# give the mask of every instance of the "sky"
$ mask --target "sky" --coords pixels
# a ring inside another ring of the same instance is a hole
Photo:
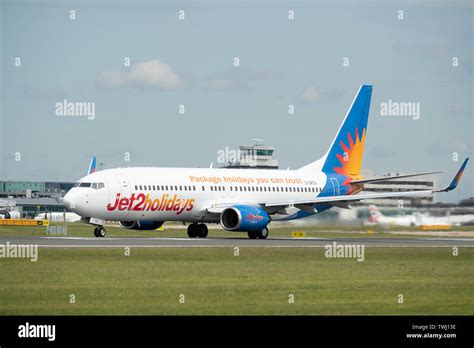
[[[281,167],[296,169],[325,154],[361,83],[374,85],[362,167],[381,175],[389,172],[406,173],[435,170],[447,170],[440,178],[440,185],[447,184],[463,159],[473,154],[473,3],[469,1],[275,1],[60,1],[0,1],[0,102],[0,180],[50,180],[73,181],[85,175],[91,155],[96,155],[103,168],[135,166],[198,167],[218,166],[219,150],[235,150],[257,138],[274,147]],[[474,177],[471,162],[457,192],[440,196],[440,200],[449,202],[474,196]],[[415,106],[404,116],[385,115],[381,109],[390,102]],[[90,114],[76,108],[69,113],[57,105],[67,103],[88,103]],[[289,113],[289,105],[294,105],[294,114]]]

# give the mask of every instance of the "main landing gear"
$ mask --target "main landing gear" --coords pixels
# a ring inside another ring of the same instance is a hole
[[[249,240],[250,239],[267,239],[269,233],[268,228],[266,228],[266,227],[259,231],[248,231]]]
[[[98,226],[94,229],[94,233],[95,237],[105,237],[106,235],[106,231],[104,227],[102,226]]]
[[[188,224],[187,233],[190,238],[195,238],[197,237],[202,238],[206,238],[208,234],[208,229],[206,225],[204,224],[193,223],[189,225]]]

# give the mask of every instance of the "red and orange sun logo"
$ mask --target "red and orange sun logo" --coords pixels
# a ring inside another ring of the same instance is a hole
[[[347,134],[348,138],[348,146],[341,140],[340,145],[345,152],[342,154],[336,154],[337,157],[341,165],[340,167],[335,167],[334,170],[336,173],[348,176],[344,184],[345,185],[349,183],[351,179],[359,178],[361,169],[364,146],[366,134],[366,130],[364,129],[360,138],[359,135],[359,130],[360,129],[356,128],[355,133],[355,143],[349,131]]]

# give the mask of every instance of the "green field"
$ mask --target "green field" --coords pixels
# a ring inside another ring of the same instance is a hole
[[[233,248],[132,248],[130,256],[125,256],[123,248],[40,249],[37,263],[24,259],[0,259],[0,315],[74,315],[97,314],[150,315],[237,314],[264,315],[281,314],[285,315],[390,314],[474,314],[474,248],[459,248],[459,256],[453,256],[451,248],[365,248],[365,262],[358,262],[354,259],[329,259],[324,257],[324,248],[262,248],[240,247],[240,256],[234,256]],[[398,294],[403,294],[404,304],[397,303]],[[179,294],[184,294],[185,304],[179,303]],[[75,304],[70,303],[70,294],[75,294]],[[289,303],[289,294],[294,294],[294,303]]]

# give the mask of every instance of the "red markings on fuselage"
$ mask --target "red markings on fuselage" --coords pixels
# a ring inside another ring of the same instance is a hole
[[[114,204],[108,203],[107,208],[108,211],[112,211],[116,210],[121,211],[175,211],[177,215],[181,214],[184,211],[189,211],[193,209],[195,199],[189,199],[181,198],[175,193],[171,198],[169,194],[163,194],[161,198],[151,199],[149,194],[140,193],[136,195],[134,193],[129,197],[121,197],[121,193],[117,193]]]

